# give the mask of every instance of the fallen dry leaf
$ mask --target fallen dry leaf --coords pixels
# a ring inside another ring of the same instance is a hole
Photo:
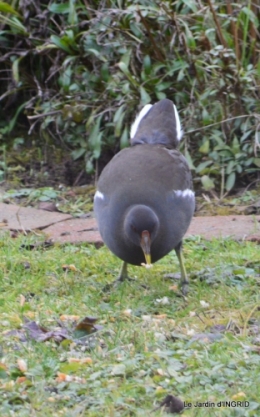
[[[63,266],[62,264],[62,269],[65,271],[71,271],[76,272],[77,270],[76,266],[73,264],[69,264],[71,265],[64,264]]]
[[[178,290],[178,285],[173,285],[169,287],[169,290],[177,292]]]
[[[123,311],[122,314],[128,317],[130,317],[132,312],[132,309],[127,309]]]
[[[8,369],[6,364],[5,364],[1,362],[0,363],[0,369],[5,370],[7,370]]]
[[[25,373],[27,370],[27,365],[26,361],[22,359],[18,359],[17,362],[18,369],[23,373]]]
[[[1,385],[1,389],[8,390],[6,391],[11,391],[15,384],[15,381],[11,380],[12,381],[8,381],[2,384]]]
[[[86,317],[78,323],[75,328],[75,330],[81,330],[88,332],[86,333],[91,333],[96,331],[103,327],[102,326],[96,325],[96,323],[98,319],[94,317]]]
[[[233,398],[231,399],[236,400],[240,400],[238,399],[246,398],[246,394],[243,392],[239,392],[231,397]]]
[[[69,337],[68,331],[66,329],[60,328],[53,330],[49,331],[44,327],[39,325],[34,321],[27,321],[27,319],[21,329],[12,331],[5,334],[8,336],[13,336],[18,337],[21,342],[25,342],[29,339],[35,340],[39,342],[43,342],[52,339],[56,342],[61,343],[64,339],[68,339]]]
[[[167,314],[159,314],[157,315],[153,315],[153,317],[160,320],[163,319],[167,318]]]
[[[35,321],[31,321],[33,322],[26,323],[24,327],[28,332],[31,338],[37,341],[39,341],[43,342],[52,339],[57,342],[59,343],[63,340],[67,339],[69,335],[67,330],[63,328],[59,328],[52,330],[49,331],[42,326],[39,326]]]
[[[48,402],[54,403],[56,400],[56,398],[54,397],[48,397]]]
[[[93,362],[92,358],[91,357],[87,357],[85,358],[68,358],[68,362],[71,363],[90,364],[94,363]]]
[[[62,322],[58,322],[56,327],[49,329],[46,328],[34,321],[30,321],[26,318],[24,318],[24,323],[22,327],[17,330],[8,331],[4,334],[8,337],[17,337],[21,342],[25,342],[31,339],[35,340],[38,342],[44,342],[50,340],[52,340],[57,343],[61,343],[65,340],[70,340],[77,344],[88,344],[88,336],[94,333],[103,328],[103,326],[95,324],[98,318],[86,317],[77,324],[73,323],[69,326],[65,326]],[[78,318],[78,316],[69,316],[75,318]],[[64,316],[67,318],[68,316]]]
[[[103,326],[96,324],[97,318],[93,317],[86,317],[77,324],[74,323],[70,326],[66,327],[60,322],[57,324],[59,325],[52,329],[47,329],[46,327],[42,326],[34,321],[30,321],[25,318],[23,326],[18,330],[13,330],[5,332],[6,337],[16,337],[22,342],[26,342],[30,339],[36,340],[38,342],[45,342],[49,340],[52,340],[57,343],[61,343],[65,340],[70,340],[76,343],[87,343],[86,338],[83,342],[83,338],[102,329]],[[64,316],[63,318],[74,318],[78,319],[78,316]]]
[[[66,381],[67,375],[67,374],[62,373],[58,372],[56,379],[57,382],[62,382]]]
[[[71,382],[82,383],[86,383],[86,380],[83,378],[78,377],[73,375],[70,375],[63,373],[58,372],[57,374],[56,381],[59,382]]]
[[[35,312],[33,311],[29,311],[31,310],[27,311],[26,310],[25,315],[32,319],[33,318],[35,317]]]
[[[26,299],[24,295],[20,294],[20,306],[24,306],[24,305],[26,301]]]
[[[61,321],[76,321],[80,319],[80,316],[76,315],[61,315],[60,318]]]
[[[160,368],[157,369],[157,374],[161,376],[164,376],[165,374],[165,372]]]
[[[19,376],[16,380],[16,383],[21,384],[27,381],[27,378],[24,376],[20,377]]]

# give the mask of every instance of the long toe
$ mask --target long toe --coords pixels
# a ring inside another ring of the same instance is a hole
[[[184,297],[186,297],[188,295],[189,289],[189,282],[187,281],[183,281],[185,282],[181,282],[180,285],[181,292]]]

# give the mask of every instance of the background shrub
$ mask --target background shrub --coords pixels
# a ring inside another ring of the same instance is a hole
[[[21,0],[12,2],[0,2],[0,75],[1,79],[0,88],[1,117],[0,130],[3,142],[7,142],[12,131],[22,124],[30,124],[28,133],[39,132],[44,139],[69,148],[74,159],[85,157],[86,171],[91,172],[95,169],[95,161],[107,153],[113,154],[128,144],[130,123],[140,106],[168,97],[175,102],[179,110],[185,132],[183,150],[194,173],[194,179],[207,190],[212,188],[221,189],[222,195],[233,188],[238,182],[247,183],[258,178],[260,165],[259,146],[259,81],[260,77],[259,42],[259,6],[253,2],[239,4],[221,0],[133,1],[89,1],[70,0],[66,2]]]

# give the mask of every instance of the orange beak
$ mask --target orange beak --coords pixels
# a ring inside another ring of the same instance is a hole
[[[146,230],[142,232],[141,236],[141,240],[140,244],[144,254],[146,262],[146,264],[151,265],[151,255],[150,251],[151,243],[150,233]]]

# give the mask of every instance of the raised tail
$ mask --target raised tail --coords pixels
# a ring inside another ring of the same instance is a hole
[[[182,131],[179,116],[176,107],[170,99],[164,99],[153,105],[148,104],[141,110],[131,128],[131,144],[132,146],[140,144],[160,144],[170,148],[177,148],[182,136]]]

